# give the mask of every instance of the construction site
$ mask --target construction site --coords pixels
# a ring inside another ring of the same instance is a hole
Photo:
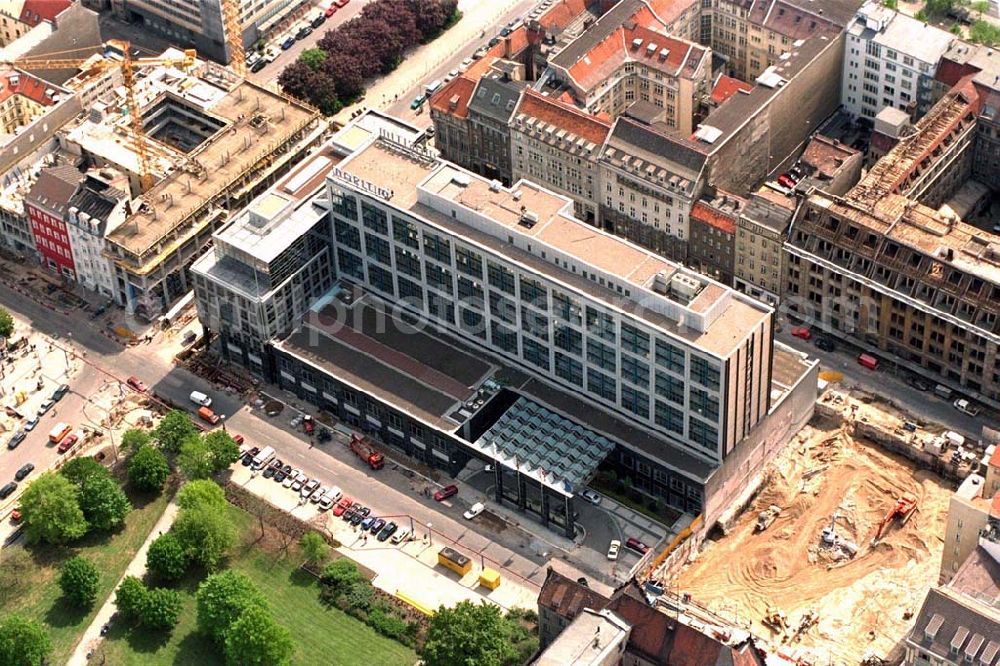
[[[928,469],[919,469],[907,459],[854,436],[855,423],[880,420],[905,423],[907,417],[865,395],[827,391],[826,401],[832,409],[820,410],[774,463],[758,495],[726,535],[707,541],[668,588],[771,643],[771,648],[801,664],[880,664],[894,653],[928,590],[938,579],[948,507],[954,486]]]

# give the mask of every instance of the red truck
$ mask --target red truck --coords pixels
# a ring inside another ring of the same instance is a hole
[[[212,409],[206,406],[203,406],[198,409],[197,415],[203,420],[213,425],[219,423],[220,417],[214,413]]]
[[[351,435],[350,448],[354,452],[374,470],[381,469],[384,465],[384,456],[372,446],[368,438],[355,433]]]

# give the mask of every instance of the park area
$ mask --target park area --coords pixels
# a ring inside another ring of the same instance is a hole
[[[770,639],[774,647],[817,663],[858,663],[866,656],[886,657],[911,624],[929,587],[937,582],[951,488],[932,473],[914,468],[911,464],[864,441],[855,441],[843,427],[807,426],[778,459],[770,476],[755,501],[727,535],[709,542],[672,585],[724,618]],[[877,546],[871,543],[883,519],[903,495],[916,498],[916,508],[907,521],[889,521]],[[781,507],[776,519],[762,530],[757,529],[758,514],[772,506]],[[823,541],[823,530],[832,526],[837,540],[832,545]],[[784,618],[789,628],[770,622],[763,622],[766,615]]]
[[[0,606],[7,612],[16,612],[42,623],[51,640],[53,648],[48,663],[65,664],[75,645],[96,614],[101,602],[111,594],[119,579],[164,510],[168,501],[167,492],[151,497],[130,491],[128,495],[134,509],[126,516],[124,526],[118,531],[91,533],[70,546],[55,547],[44,544],[24,547],[16,546],[5,548],[0,563]],[[89,609],[79,609],[64,600],[58,583],[59,569],[63,562],[79,554],[92,562],[100,573],[97,595],[99,602]]]
[[[246,574],[265,596],[278,623],[290,630],[295,646],[292,664],[337,663],[345,666],[375,664],[390,666],[415,663],[416,655],[412,649],[382,636],[360,621],[320,601],[320,583],[299,566],[304,559],[296,542],[264,524],[262,531],[256,518],[236,507],[227,506],[230,520],[238,532],[238,543],[224,568]],[[138,627],[130,628],[123,624],[112,627],[95,657],[104,656],[109,664],[151,666],[172,664],[220,664],[224,662],[218,649],[208,638],[197,631],[196,592],[206,574],[194,567],[175,587],[182,595],[182,609],[179,623],[167,637]]]

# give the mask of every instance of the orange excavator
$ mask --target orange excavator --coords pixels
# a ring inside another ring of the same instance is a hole
[[[905,525],[917,508],[917,499],[908,495],[904,495],[897,500],[893,508],[890,510],[879,524],[874,537],[871,543],[872,546],[876,546],[884,535],[885,530],[894,520],[899,519],[900,526]]]

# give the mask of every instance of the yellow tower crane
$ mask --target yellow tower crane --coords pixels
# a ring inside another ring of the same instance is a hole
[[[242,34],[242,21],[240,15],[240,0],[222,0],[221,6],[226,43],[229,51],[229,67],[240,78],[246,78],[246,57]]]
[[[129,43],[122,40],[109,40],[108,46],[122,53],[122,60],[107,59],[94,61],[88,65],[92,72],[98,73],[117,68],[121,70],[126,94],[126,102],[132,139],[139,163],[139,176],[140,194],[147,191],[153,186],[153,171],[150,154],[148,149],[139,106],[135,94],[135,69],[153,66],[174,66],[186,70],[193,66],[197,58],[195,49],[186,49],[181,57],[171,58],[132,58]],[[26,70],[43,70],[80,69],[87,61],[83,59],[34,59],[27,58],[1,63]]]

